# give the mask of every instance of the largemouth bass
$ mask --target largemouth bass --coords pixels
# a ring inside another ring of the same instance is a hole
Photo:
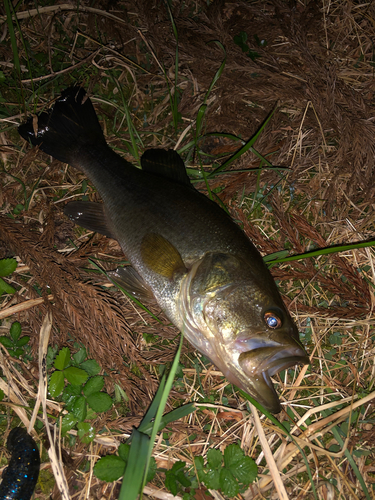
[[[119,242],[131,266],[114,271],[113,278],[132,294],[145,301],[156,300],[167,316],[180,330],[195,348],[209,358],[223,373],[228,380],[252,396],[268,410],[275,413],[280,412],[280,403],[270,377],[276,373],[297,364],[309,364],[309,359],[299,340],[298,330],[284,304],[273,279],[256,248],[229,216],[218,205],[196,190],[190,182],[182,159],[174,150],[149,149],[141,157],[141,171],[115,153],[107,144],[91,101],[85,98],[85,90],[76,86],[64,91],[51,110],[39,114],[37,123],[31,118],[18,129],[21,136],[48,154],[84,172],[98,190],[104,203],[80,202],[68,203],[64,212],[79,225],[114,238]]]

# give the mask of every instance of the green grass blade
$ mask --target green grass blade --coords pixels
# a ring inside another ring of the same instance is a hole
[[[175,71],[174,92],[173,97],[171,100],[171,104],[173,120],[175,130],[177,131],[178,124],[179,120],[178,105],[178,74],[179,70],[178,66],[179,62],[179,54],[178,43],[179,45],[177,28],[171,11],[170,6],[168,1],[166,1],[166,5],[167,9],[170,19],[174,36],[176,41],[175,62]],[[170,96],[171,99],[171,93]]]
[[[183,333],[181,333],[180,342],[178,349],[166,382],[162,395],[160,399],[160,403],[155,417],[154,425],[152,430],[148,453],[148,457],[144,474],[144,478],[143,482],[142,491],[144,486],[146,483],[147,472],[153,448],[156,435],[158,431],[165,407],[170,391],[172,387],[174,378],[177,370],[183,343]]]
[[[17,73],[18,78],[21,79],[21,69],[18,51],[17,42],[15,34],[12,16],[11,7],[13,11],[13,6],[9,0],[4,0],[4,5],[6,13],[7,22],[13,55],[13,59],[14,67]]]
[[[203,119],[207,108],[207,104],[202,104],[199,109],[197,114],[196,123],[195,145],[199,159],[200,163],[200,172],[204,180],[209,197],[212,201],[213,198],[211,190],[207,180],[207,176],[204,170],[198,150],[197,143],[198,145],[198,137],[200,133],[201,127],[202,129]]]
[[[213,88],[220,77],[225,67],[226,63],[226,58],[227,56],[226,51],[223,45],[218,40],[214,40],[207,43],[214,43],[220,47],[223,50],[224,54],[224,58],[220,66],[216,72],[213,78],[207,91],[203,101],[203,105],[205,104]]]
[[[186,416],[195,411],[195,407],[194,403],[189,403],[182,406],[164,415],[161,420],[158,431],[159,432],[167,425],[172,422],[180,419]],[[143,418],[140,428],[144,434],[150,435],[154,426],[153,422],[149,421],[149,423],[144,422],[147,418]]]
[[[121,96],[122,101],[126,119],[128,129],[128,133],[129,133],[132,146],[132,150],[131,153],[139,164],[140,156],[137,142],[136,137],[143,148],[143,143],[134,125],[129,109],[129,107],[126,101],[123,93],[122,88],[117,79],[111,77],[112,81],[116,84],[118,90]]]
[[[344,453],[358,480],[361,485],[363,492],[365,495],[367,500],[371,500],[368,490],[366,486],[365,481],[359,470],[355,461],[350,453],[348,449],[345,449]],[[336,440],[341,447],[344,448],[344,442],[336,426],[331,429],[331,430]],[[323,416],[329,416],[328,412],[323,411]]]
[[[141,432],[146,433],[147,429],[150,424],[154,419],[161,401],[162,395],[165,388],[166,378],[166,372],[164,372],[162,377],[157,391],[151,403],[151,404],[142,420],[138,428]]]
[[[276,255],[280,252],[278,252],[268,255],[262,258],[269,265],[273,265],[277,263],[280,263],[293,261],[325,255],[363,248],[375,246],[375,240],[370,240],[368,241],[362,241],[354,243],[342,245],[336,245],[324,248],[321,248],[300,254],[287,257],[278,258]]]
[[[224,69],[226,62],[226,52],[222,44],[218,41],[214,41],[224,52],[224,58],[219,68],[216,72],[205,95],[203,102],[198,111],[196,121],[196,128],[195,133],[194,144],[200,164],[200,172],[203,179],[205,183],[210,199],[213,200],[213,196],[210,187],[208,183],[207,176],[205,172],[202,164],[201,157],[199,152],[198,143],[202,128],[203,124],[203,120],[207,109],[207,105],[206,102],[213,88],[217,81],[220,77]]]
[[[306,466],[306,470],[310,480],[313,493],[316,500],[318,500],[318,498],[315,487],[310,467],[306,456],[304,452],[297,442],[295,441],[293,436],[289,432],[285,426],[277,420],[275,416],[273,415],[267,410],[259,403],[253,398],[242,390],[238,390],[241,396],[249,401],[261,412],[276,426],[291,439],[299,450]]]
[[[252,147],[272,117],[277,108],[274,108],[263,123],[259,130],[256,133],[249,141],[232,156],[225,162],[214,170],[208,177],[209,177],[213,174],[225,169],[228,165],[241,156],[246,152],[250,150],[252,152],[268,166],[272,166],[272,164],[258,152]]]
[[[119,500],[136,500],[140,492],[146,464],[150,438],[136,429],[134,429],[132,435],[132,440],[128,460],[119,495]]]

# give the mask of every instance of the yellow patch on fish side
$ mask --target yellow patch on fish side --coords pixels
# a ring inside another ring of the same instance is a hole
[[[185,270],[186,269],[179,252],[172,244],[161,235],[154,233],[150,233],[143,238],[141,246],[141,254],[145,265],[155,272],[167,278],[172,279],[176,272]]]

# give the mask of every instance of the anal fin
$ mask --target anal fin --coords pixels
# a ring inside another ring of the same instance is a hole
[[[124,268],[118,268],[114,271],[111,271],[107,273],[111,280],[112,280],[127,291],[129,293],[139,300],[144,303],[148,303],[155,302],[155,298],[152,291],[133,267],[129,266]]]
[[[112,233],[108,226],[108,222],[105,213],[103,203],[98,203],[86,201],[74,201],[67,204],[64,209],[64,213],[75,223],[91,231],[97,232],[111,238],[117,239]]]

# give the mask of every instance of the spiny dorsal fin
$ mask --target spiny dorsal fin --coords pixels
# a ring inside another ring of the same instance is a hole
[[[114,271],[111,271],[107,273],[111,280],[112,280],[132,295],[143,303],[147,303],[156,302],[152,291],[133,267],[129,266],[124,268],[118,268]]]
[[[108,226],[108,222],[104,210],[104,206],[102,203],[98,203],[86,201],[74,201],[67,204],[64,209],[64,213],[75,223],[91,231],[97,232],[111,238],[117,239],[112,233]]]
[[[154,233],[150,233],[143,238],[141,246],[141,254],[145,265],[155,272],[167,278],[172,279],[177,272],[184,272],[186,269],[179,252],[171,243],[162,236]]]
[[[178,183],[192,187],[190,180],[186,172],[186,169],[183,161],[176,151],[172,150],[156,149],[149,149],[141,156],[141,166],[144,171],[165,177]]]

